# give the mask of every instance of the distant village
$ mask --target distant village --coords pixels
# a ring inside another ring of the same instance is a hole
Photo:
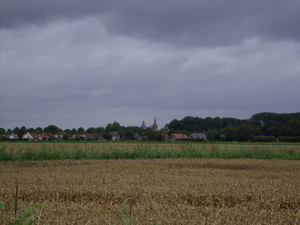
[[[158,126],[156,122],[156,118],[154,118],[154,123],[149,127],[145,125],[145,121],[143,121],[141,126],[139,127],[141,132],[134,132],[130,130],[126,132],[122,136],[119,131],[115,131],[103,132],[102,134],[96,133],[79,133],[77,132],[72,134],[68,134],[64,132],[55,133],[47,132],[30,132],[26,131],[21,137],[16,133],[12,133],[5,136],[9,140],[21,140],[40,141],[63,140],[84,140],[89,141],[110,140],[114,141],[123,140],[134,140],[141,141],[150,140],[169,141],[173,141],[194,139],[203,141],[207,141],[206,135],[203,133],[193,133],[189,135],[189,136],[183,133],[177,133],[167,134],[167,132],[163,132],[158,130]],[[160,136],[160,138],[153,138],[153,132],[155,137]],[[151,133],[152,138],[147,135]]]
[[[111,140],[115,141],[120,140],[158,141],[213,141],[262,142],[300,142],[300,112],[294,113],[263,113],[255,114],[248,119],[241,119],[224,117],[224,118],[217,117],[213,118],[209,117],[204,118],[187,116],[180,120],[174,119],[164,126],[163,128],[159,129],[155,117],[152,125],[147,126],[143,120],[140,126],[130,126],[126,127],[122,126],[117,122],[110,123],[105,127],[90,127],[86,130],[81,127],[77,129],[67,129],[63,130],[54,125],[50,125],[44,128],[38,127],[37,129],[24,127],[5,130],[4,128],[0,128],[0,139],[3,140],[60,140],[87,140],[91,141],[106,140]]]

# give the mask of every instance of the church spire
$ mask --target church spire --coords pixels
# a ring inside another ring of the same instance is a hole
[[[154,117],[154,121],[153,128],[154,131],[158,131],[158,126],[156,122],[156,117]]]

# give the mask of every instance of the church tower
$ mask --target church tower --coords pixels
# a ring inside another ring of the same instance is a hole
[[[154,131],[158,131],[158,126],[156,122],[156,116],[154,119],[153,129]]]
[[[147,128],[147,125],[146,127],[144,120],[142,124],[140,127],[141,128],[144,130],[148,129]]]

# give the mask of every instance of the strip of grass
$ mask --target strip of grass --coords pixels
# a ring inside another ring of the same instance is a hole
[[[56,143],[64,144],[69,143],[87,144],[91,143],[98,144],[135,144],[139,145],[148,144],[170,145],[168,144],[180,145],[184,144],[185,145],[189,144],[190,145],[263,145],[288,146],[286,145],[293,146],[300,146],[300,142],[237,142],[227,141],[223,142],[219,141],[205,141],[201,142],[191,141],[176,141],[172,142],[168,141],[144,141],[126,140],[108,141],[104,140],[92,141],[79,140],[81,141],[73,140],[61,140],[59,139],[55,140],[55,139],[51,141],[41,141],[19,140],[14,140],[4,141],[0,140],[1,145],[2,144],[15,143],[27,143],[38,144],[43,143],[47,144]]]
[[[55,160],[64,160],[71,159],[69,160],[92,159],[148,159],[171,158],[217,158],[232,159],[237,158],[260,159],[272,159],[295,160],[300,160],[300,151],[292,147],[285,148],[284,146],[278,146],[277,148],[269,149],[261,146],[254,149],[247,146],[240,146],[236,148],[232,148],[229,146],[220,146],[216,145],[212,148],[207,149],[203,146],[191,145],[183,145],[179,148],[147,145],[137,145],[133,150],[129,150],[125,147],[115,145],[108,149],[104,150],[100,150],[87,148],[83,150],[75,147],[71,149],[58,148],[54,147],[51,148],[44,145],[41,150],[36,150],[29,147],[21,148],[18,150],[10,150],[3,146],[0,149],[0,161],[32,161]]]

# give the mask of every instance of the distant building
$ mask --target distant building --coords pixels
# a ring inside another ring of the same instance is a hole
[[[110,139],[114,141],[115,140],[120,140],[120,136],[118,132],[117,131],[113,131],[108,133],[110,134],[112,138]]]
[[[152,129],[154,131],[158,131],[158,126],[156,122],[156,116],[154,119],[154,122],[152,126],[148,127],[146,126],[144,120],[141,126],[139,127],[145,130]]]
[[[143,121],[142,125],[139,127],[145,130],[148,128],[145,124],[145,121]]]
[[[19,139],[19,136],[17,134],[13,133],[11,135],[10,133],[8,137],[10,140]]]
[[[24,134],[22,138],[23,139],[31,140],[35,139],[36,135],[37,134],[31,134],[28,132]]]
[[[154,119],[153,129],[154,131],[158,131],[158,126],[156,122],[156,116]]]
[[[184,134],[180,133],[174,133],[170,135],[168,139],[168,141],[176,141],[182,139],[188,139],[188,136]]]
[[[201,138],[205,140],[206,142],[207,140],[207,138],[205,134],[203,133],[194,133],[192,134],[188,137],[193,138]]]
[[[43,141],[41,140],[46,141],[51,140],[51,135],[47,133],[44,132],[40,134],[30,133],[29,132],[25,133],[22,137],[22,139],[30,140]]]
[[[136,140],[142,140],[143,139],[142,136],[138,135],[140,134],[135,133],[134,136]]]

